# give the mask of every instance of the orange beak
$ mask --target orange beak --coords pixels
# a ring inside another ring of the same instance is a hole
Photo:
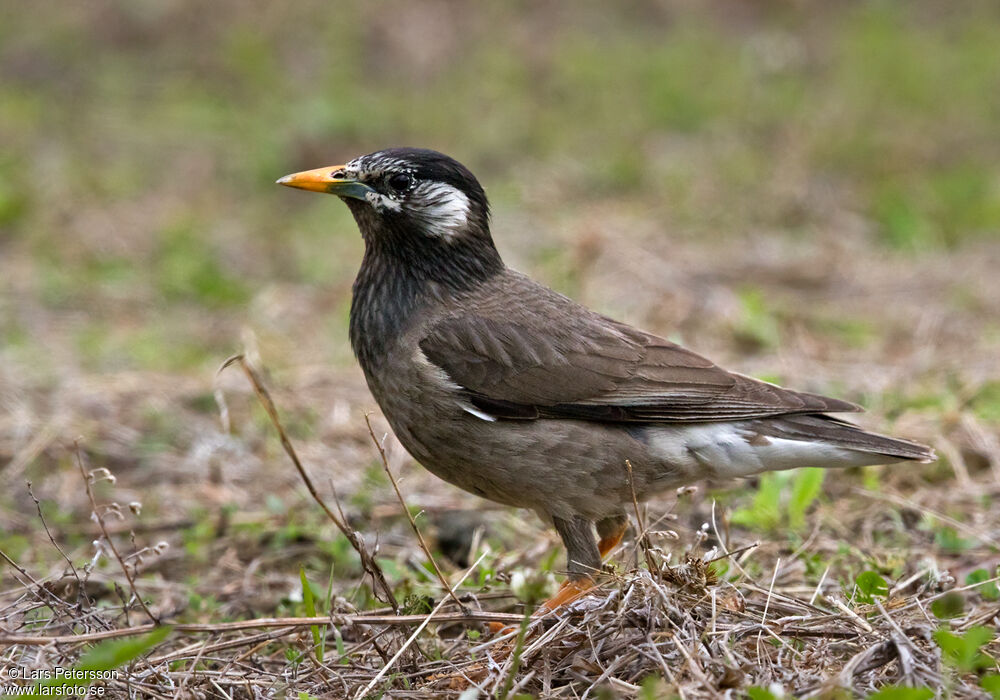
[[[358,180],[350,178],[346,174],[345,165],[335,165],[287,175],[277,180],[276,184],[312,191],[334,194],[343,197],[352,197],[358,199],[365,200],[368,193],[374,190]]]

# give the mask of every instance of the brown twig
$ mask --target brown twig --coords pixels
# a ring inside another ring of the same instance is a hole
[[[38,590],[32,591],[29,586],[22,581],[18,581],[23,587],[33,594],[36,599],[41,600],[41,596],[36,591],[42,591],[57,605],[66,604],[63,600],[51,592],[43,583],[38,581],[25,569],[2,550],[0,550],[0,557],[24,576]]]
[[[389,669],[400,657],[403,653],[414,641],[431,620],[440,610],[445,605],[445,599],[443,598],[438,604],[423,620],[394,655],[371,680],[364,689],[359,691],[355,696],[356,700],[365,697],[377,684],[380,679],[387,673]],[[459,581],[458,586],[462,583],[481,562],[487,553],[485,551],[470,568],[464,573]]]
[[[760,542],[755,542],[735,550],[727,551],[723,554],[710,559],[704,560],[705,565],[711,563],[735,556],[760,546]]]
[[[626,459],[625,466],[627,474],[627,478],[637,523],[638,532],[637,539],[642,550],[649,570],[651,574],[656,573],[658,569],[653,558],[647,532],[641,514],[634,485],[633,470],[630,460]]]
[[[465,610],[465,606],[458,598],[437,564],[402,495],[397,482],[390,469],[384,447],[375,434],[370,419],[370,415],[366,412],[365,419],[369,434],[379,454],[384,469],[393,487],[402,508],[418,540],[420,545],[431,564],[440,582],[445,589],[461,610]]]
[[[40,502],[32,492],[32,481],[27,481],[26,486],[30,497],[34,503],[41,523],[49,540],[58,552],[67,563],[80,588],[80,592],[83,593],[83,585],[76,568],[64,551],[55,540],[49,528],[41,509]]]
[[[186,686],[190,678],[197,673],[198,664],[206,651],[210,646],[211,636],[201,644],[198,652],[194,660],[190,665],[190,673],[185,674],[181,679],[172,700],[178,700],[183,697]]]
[[[399,607],[394,595],[380,567],[362,541],[357,532],[352,529],[328,507],[315,488],[287,435],[279,418],[276,407],[268,391],[252,367],[241,353],[227,359],[220,368],[217,374],[234,364],[239,364],[250,382],[258,398],[278,433],[283,448],[293,463],[311,495],[328,517],[347,539],[359,555],[363,569],[372,577],[374,595],[388,604],[398,613]]]
[[[282,627],[304,628],[316,625],[372,625],[403,626],[418,625],[427,619],[427,615],[358,615],[275,618],[264,618],[232,622],[201,624],[176,624],[172,626],[174,634],[195,633],[224,633],[243,630]],[[108,639],[134,636],[150,632],[157,625],[145,624],[132,627],[74,635],[0,635],[0,645],[15,645],[42,646],[50,644],[66,644],[87,643]],[[470,611],[466,613],[447,613],[435,615],[434,621],[439,624],[451,623],[494,622],[505,624],[519,623],[523,616],[519,614],[482,611]]]
[[[132,595],[138,602],[145,613],[154,624],[159,625],[159,620],[150,610],[138,592],[135,584],[134,577],[117,549],[106,527],[91,486],[92,473],[88,473],[84,465],[80,444],[79,440],[74,440],[74,449],[79,470],[83,479],[87,495],[91,503],[94,516],[108,545],[118,562],[128,582]]]

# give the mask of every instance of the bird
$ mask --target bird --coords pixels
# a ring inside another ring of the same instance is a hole
[[[419,464],[448,483],[497,503],[531,510],[556,529],[565,547],[567,578],[559,592],[542,606],[551,611],[593,589],[604,558],[620,542],[628,527],[628,507],[657,493],[707,479],[742,477],[800,467],[843,468],[908,461],[933,462],[934,450],[920,443],[872,433],[831,414],[862,411],[855,403],[785,388],[723,369],[710,360],[671,341],[596,312],[506,266],[492,239],[490,206],[483,187],[469,169],[451,157],[427,148],[392,147],[355,158],[347,163],[290,174],[276,181],[283,186],[337,195],[349,208],[364,240],[364,253],[352,291],[349,339],[370,390],[396,437]]]

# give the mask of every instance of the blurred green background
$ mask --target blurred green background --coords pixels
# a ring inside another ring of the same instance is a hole
[[[572,277],[575,249],[557,234],[582,216],[597,230],[606,211],[646,222],[650,235],[726,247],[750,232],[767,232],[778,240],[838,238],[846,216],[859,235],[847,243],[857,255],[931,256],[997,237],[1000,230],[1000,8],[993,2],[624,2],[201,2],[174,0],[6,3],[0,34],[0,359],[40,378],[56,376],[69,365],[86,371],[205,370],[238,345],[239,329],[276,289],[307,285],[320,293],[321,331],[342,342],[347,288],[360,257],[360,241],[346,211],[335,200],[292,193],[272,185],[284,173],[333,163],[392,144],[434,147],[463,160],[482,179],[495,205],[498,243],[510,259],[571,294],[581,292]]]

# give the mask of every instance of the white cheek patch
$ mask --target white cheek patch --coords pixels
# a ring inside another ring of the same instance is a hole
[[[393,198],[386,196],[375,191],[370,191],[365,196],[367,202],[377,211],[391,211],[398,212],[401,208],[401,203]]]
[[[468,196],[461,190],[447,183],[435,181],[418,181],[415,187],[406,193],[381,192],[386,188],[377,184],[382,182],[388,174],[404,173],[415,179],[416,172],[412,165],[404,161],[377,155],[363,156],[347,163],[343,169],[349,177],[360,179],[376,189],[365,194],[365,199],[374,210],[380,213],[403,213],[420,225],[426,235],[447,239],[458,235],[467,227],[471,206]]]
[[[465,193],[449,184],[438,182],[427,182],[417,186],[409,196],[406,205],[409,212],[423,222],[426,232],[430,235],[450,237],[458,233],[467,226],[471,202]]]

